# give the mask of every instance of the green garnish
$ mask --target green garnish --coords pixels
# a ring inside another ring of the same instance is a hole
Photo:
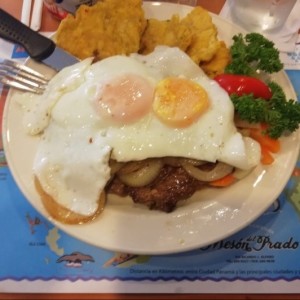
[[[291,99],[287,100],[282,88],[275,82],[270,82],[268,85],[272,91],[272,95],[271,99],[267,100],[260,98],[254,98],[252,94],[239,96],[235,94],[231,95],[231,99],[234,105],[236,111],[241,119],[245,120],[251,123],[255,123],[259,122],[268,124],[266,132],[271,138],[277,139],[286,132],[292,132],[298,129],[300,121],[300,104]]]
[[[231,63],[226,67],[225,72],[226,73],[245,75],[255,77],[258,70],[263,71],[269,73],[277,72],[283,69],[283,65],[280,60],[279,55],[279,51],[274,47],[274,43],[258,33],[249,33],[244,36],[241,34],[235,35],[233,38],[233,44],[230,49],[231,53],[232,59]]]

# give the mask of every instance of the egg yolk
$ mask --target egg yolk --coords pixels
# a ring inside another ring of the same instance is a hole
[[[194,122],[206,111],[209,106],[209,101],[208,96],[203,87],[196,83],[187,79],[181,78],[169,77],[160,81],[156,87],[153,104],[152,106],[154,112],[159,119],[166,124],[173,127],[178,127],[182,128],[190,125]]]
[[[124,74],[105,84],[101,89],[100,96],[97,104],[100,115],[106,118],[109,118],[115,122],[122,124],[126,124],[131,123],[139,119],[151,110],[154,94],[154,88],[147,79],[144,78],[135,74]]]

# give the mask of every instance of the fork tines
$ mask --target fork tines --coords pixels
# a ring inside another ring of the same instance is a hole
[[[39,94],[43,92],[48,82],[48,80],[45,76],[34,70],[26,66],[14,61],[10,60],[3,60],[0,64],[0,82],[3,84],[25,91],[27,91]]]

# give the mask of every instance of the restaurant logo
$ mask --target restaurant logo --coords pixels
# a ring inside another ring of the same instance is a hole
[[[217,250],[221,249],[230,250],[243,250],[249,252],[260,251],[265,249],[274,250],[281,250],[285,249],[294,250],[299,247],[299,242],[295,240],[292,236],[288,240],[282,241],[274,241],[268,236],[259,235],[255,236],[250,236],[246,238],[235,239],[223,240],[202,248],[200,250]]]

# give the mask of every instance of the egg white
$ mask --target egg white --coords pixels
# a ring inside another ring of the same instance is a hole
[[[152,53],[146,56],[135,54],[129,57],[121,56],[111,57],[93,64],[91,59],[87,59],[63,70],[52,79],[44,95],[36,96],[25,94],[20,101],[24,109],[24,124],[29,134],[35,135],[42,133],[34,164],[34,173],[38,178],[44,190],[58,202],[72,211],[85,215],[95,214],[99,197],[110,177],[108,162],[110,157],[123,162],[154,157],[174,156],[185,157],[212,162],[221,161],[242,169],[250,169],[260,162],[260,146],[250,138],[244,138],[238,133],[233,121],[234,109],[231,101],[226,92],[214,81],[208,78],[205,74],[185,53],[178,49],[160,46]],[[161,122],[151,110],[138,121],[127,124],[116,124],[112,120],[101,117],[95,108],[95,102],[100,97],[103,86],[118,76],[129,73],[144,77],[153,88],[161,79],[171,76],[187,78],[201,85],[207,92],[210,103],[209,109],[192,125],[185,128],[172,128]]]

